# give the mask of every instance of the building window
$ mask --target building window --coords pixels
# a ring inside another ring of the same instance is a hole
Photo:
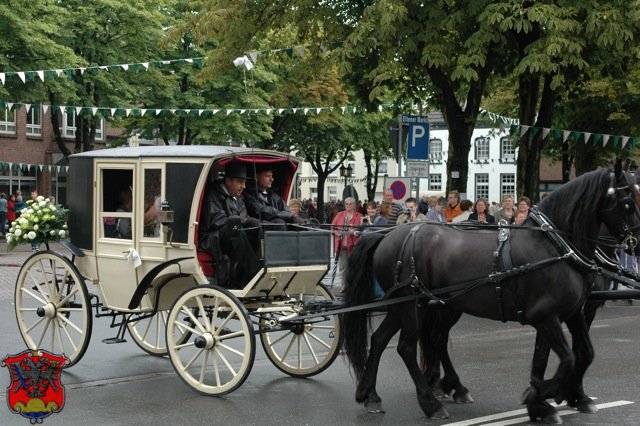
[[[429,186],[428,186],[430,191],[442,191],[442,175],[440,174],[430,174],[429,177]]]
[[[75,138],[77,128],[76,123],[76,115],[75,111],[71,112],[72,113],[66,112],[63,113],[63,121],[62,119],[63,126],[61,129],[62,137]],[[104,140],[104,119],[100,119],[97,125],[96,124],[95,140],[101,141]]]
[[[334,169],[329,175],[331,177],[339,177],[339,167],[337,167],[337,162],[333,161],[329,163],[329,170]]]
[[[7,134],[15,134],[16,130],[16,123],[14,111],[13,111],[8,108],[4,108],[6,109],[0,110],[0,133]]]
[[[334,202],[337,201],[337,187],[333,186],[329,186],[328,190],[329,194],[329,200],[330,202]]]
[[[388,173],[388,158],[385,156],[383,156],[378,164],[378,174],[382,174],[383,175]]]
[[[434,138],[429,141],[429,159],[431,163],[442,163],[442,140]]]
[[[311,198],[315,204],[316,203],[317,203],[318,196],[318,192],[317,187],[311,187],[310,190],[311,194]]]
[[[500,197],[501,201],[505,195],[510,195],[515,198],[516,189],[515,174],[500,174]]]
[[[41,108],[38,106],[32,106],[27,114],[26,133],[29,136],[42,136],[42,121]]]
[[[485,173],[480,174],[475,174],[475,189],[476,199],[480,198],[484,198],[488,200],[489,196],[489,175]]]
[[[508,163],[511,162],[515,162],[516,158],[515,157],[515,148],[510,137],[502,137],[500,140],[500,144],[501,160]]]
[[[480,137],[475,139],[475,160],[480,161],[489,160],[489,138],[484,137]]]

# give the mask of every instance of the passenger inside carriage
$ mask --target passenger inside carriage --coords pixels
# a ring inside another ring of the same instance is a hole
[[[198,249],[208,253],[212,256],[215,270],[215,277],[209,277],[213,283],[232,288],[240,288],[255,275],[261,266],[257,253],[257,227],[260,221],[248,215],[242,193],[246,186],[247,174],[247,167],[242,163],[235,160],[226,164],[223,179],[212,183],[207,188],[202,202],[198,233]]]
[[[255,180],[251,180],[244,191],[244,196],[247,209],[249,216],[257,219],[262,223],[272,224],[276,226],[267,227],[271,230],[286,230],[285,224],[289,223],[298,224],[304,224],[306,221],[302,218],[293,214],[289,209],[280,194],[272,188],[277,170],[273,164],[263,164],[261,165],[255,165]]]

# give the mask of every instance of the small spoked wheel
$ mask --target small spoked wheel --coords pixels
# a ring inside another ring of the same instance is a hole
[[[91,336],[92,324],[91,306],[88,291],[83,278],[74,265],[66,258],[56,253],[47,251],[34,254],[25,261],[18,275],[15,291],[15,309],[18,326],[23,339],[29,349],[43,349],[55,354],[65,354],[70,360],[68,367],[77,363],[85,353]]]
[[[277,319],[291,313],[285,312],[279,314],[271,314],[260,317],[260,336],[262,345],[267,356],[278,369],[291,376],[298,377],[308,377],[318,374],[328,368],[333,362],[339,353],[342,341],[341,326],[341,318],[338,314],[286,322],[279,324]],[[316,285],[316,293],[302,295],[302,300],[307,303],[324,302],[334,300],[333,294],[323,285]]]
[[[159,356],[163,356],[167,354],[166,339],[166,324],[169,310],[161,310],[149,318],[144,314],[134,315],[127,324],[128,331],[136,344],[144,351],[152,355]],[[137,319],[138,316],[142,319]]]
[[[234,391],[246,380],[252,368],[255,356],[255,336],[247,311],[237,298],[226,289],[210,285],[199,285],[184,292],[174,303],[169,313],[166,329],[166,340],[169,356],[174,368],[183,381],[198,392],[209,395],[222,395]]]

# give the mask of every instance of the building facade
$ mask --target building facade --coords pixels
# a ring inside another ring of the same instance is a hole
[[[491,127],[478,127],[473,132],[468,160],[469,166],[467,188],[456,188],[464,198],[475,200],[482,197],[499,203],[504,195],[509,194],[517,197],[516,188],[516,170],[517,150],[507,132]],[[411,188],[406,195],[417,197],[423,194],[432,195],[445,195],[447,174],[446,173],[449,143],[448,131],[442,123],[432,123],[430,133],[428,169],[427,175],[411,179]],[[352,177],[346,179],[340,176],[339,170],[334,171],[326,181],[324,199],[331,202],[341,198],[346,184],[353,185],[362,200],[366,199],[366,189],[365,185],[366,169],[363,152],[355,152],[353,161],[348,162],[352,172]],[[406,165],[402,163],[399,171],[398,163],[392,158],[386,158],[379,166],[375,201],[381,201],[384,187],[398,177],[406,177]],[[303,199],[310,198],[317,200],[317,176],[309,164],[304,163],[300,171],[298,181],[298,196]]]
[[[0,111],[0,192],[11,194],[19,190],[28,195],[33,189],[42,195],[55,197],[58,202],[63,203],[66,199],[66,188],[67,166],[60,149],[55,142],[51,119],[51,109],[46,105],[6,105]],[[68,110],[64,112],[56,111],[61,125],[60,130],[68,149],[73,153],[76,133],[76,113]],[[104,148],[109,140],[120,135],[119,129],[108,129],[103,118],[96,132],[95,145],[97,149]]]

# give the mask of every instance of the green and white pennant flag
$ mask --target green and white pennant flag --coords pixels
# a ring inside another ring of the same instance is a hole
[[[625,147],[628,142],[630,138],[629,136],[623,136],[622,139],[622,148],[626,148]]]

